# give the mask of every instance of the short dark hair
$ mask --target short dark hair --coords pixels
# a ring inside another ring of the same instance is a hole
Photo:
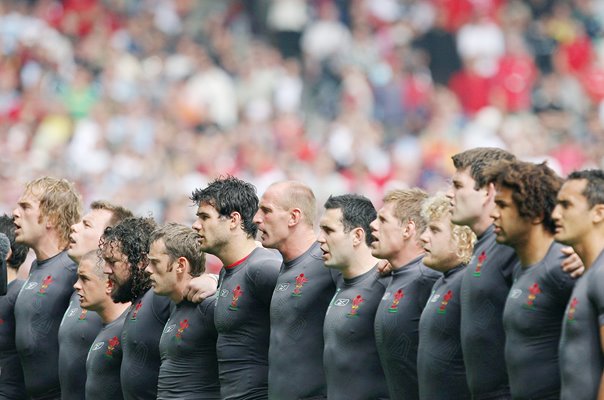
[[[259,202],[255,186],[238,178],[231,176],[221,177],[213,181],[204,189],[198,189],[194,190],[190,198],[197,206],[204,204],[208,204],[215,208],[220,216],[230,217],[231,213],[237,212],[241,215],[242,221],[241,226],[243,231],[247,233],[248,237],[255,238],[257,231],[257,226],[253,221],[254,216],[258,210]]]
[[[169,223],[151,232],[150,244],[162,239],[166,249],[166,253],[170,258],[170,264],[180,257],[184,257],[189,261],[190,269],[189,274],[194,277],[200,276],[205,270],[205,255],[201,249],[200,236],[196,231],[189,227],[175,223]]]
[[[514,155],[507,151],[499,148],[478,147],[476,148],[470,149],[452,156],[453,163],[456,170],[461,171],[465,170],[469,168],[469,173],[475,182],[475,189],[479,189],[485,187],[487,183],[484,176],[484,169],[489,166],[501,160],[508,160],[512,161],[516,159]]]
[[[132,217],[124,220],[115,226],[106,228],[99,242],[99,248],[102,252],[109,248],[112,250],[116,249],[126,256],[130,268],[131,276],[131,297],[128,299],[113,299],[122,302],[133,301],[146,292],[151,286],[149,278],[144,270],[148,263],[148,255],[150,244],[150,236],[157,226],[155,222],[152,218],[138,217]]]
[[[487,183],[492,183],[496,186],[512,189],[512,198],[517,208],[520,217],[527,219],[542,218],[542,222],[547,231],[555,233],[555,224],[551,216],[556,204],[557,194],[562,184],[562,179],[550,168],[545,163],[537,164],[519,161],[502,160],[486,168],[484,174]]]
[[[11,256],[7,262],[8,266],[14,269],[18,269],[22,265],[26,258],[29,251],[29,247],[22,243],[15,243],[15,227],[13,218],[7,215],[8,214],[3,214],[0,218],[0,233],[4,233],[8,238],[10,242]]]
[[[568,176],[567,180],[586,180],[587,182],[585,189],[582,194],[586,197],[590,208],[598,204],[604,204],[604,172],[600,169],[591,169],[587,170],[575,171]]]
[[[90,210],[105,210],[112,213],[111,218],[109,222],[109,226],[114,226],[127,218],[133,217],[134,215],[131,211],[123,207],[104,200],[98,200],[92,202],[90,206]]]
[[[370,227],[371,222],[376,219],[377,215],[376,209],[368,198],[364,196],[356,194],[346,194],[337,196],[330,196],[324,204],[325,209],[340,209],[342,213],[342,222],[345,232],[349,232],[353,229],[361,227],[364,231],[366,244],[370,245],[373,240]]]

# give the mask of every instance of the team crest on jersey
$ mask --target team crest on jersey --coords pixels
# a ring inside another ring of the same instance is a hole
[[[143,304],[141,300],[135,307],[134,311],[131,316],[130,319],[132,321],[136,321],[137,319],[137,315],[141,308]]]
[[[527,301],[524,305],[523,303],[523,308],[531,310],[535,309],[534,308],[534,302],[538,294],[542,293],[541,289],[537,283],[535,283],[529,287],[529,293],[527,297]]]
[[[42,284],[37,294],[37,295],[41,296],[45,296],[47,294],[46,292],[48,288],[54,281],[51,275],[48,275],[42,282]]]
[[[276,291],[282,292],[287,290],[290,286],[290,283],[288,282],[284,283],[280,283],[280,284],[276,286]]]
[[[446,314],[446,309],[449,303],[453,296],[453,293],[450,289],[443,297],[443,299],[437,311],[438,314]]]
[[[568,323],[573,323],[575,322],[575,318],[576,308],[579,302],[578,301],[576,297],[571,300],[569,307],[567,315],[567,319]]]
[[[229,309],[234,311],[238,310],[238,302],[240,298],[243,294],[244,293],[239,284],[233,291],[233,296],[231,302],[229,306]]]
[[[487,258],[486,253],[485,251],[482,251],[480,255],[478,257],[478,262],[474,271],[473,274],[475,277],[479,277],[481,274],[482,269],[483,265]]]
[[[180,326],[175,335],[175,340],[180,341],[182,340],[182,335],[185,330],[189,327],[189,324],[188,319],[185,319],[179,323]]]
[[[104,355],[105,355],[106,358],[113,358],[113,353],[115,349],[119,344],[120,342],[118,337],[114,336],[113,338],[109,340],[108,345],[108,347]]]
[[[365,300],[366,299],[363,299],[361,295],[357,295],[352,301],[351,311],[347,314],[347,317],[351,318],[359,316],[359,309],[361,305]]]
[[[397,313],[398,311],[398,306],[401,299],[403,299],[404,295],[404,290],[400,289],[395,292],[393,300],[391,304],[388,309],[388,312],[393,313]]]
[[[78,322],[86,320],[86,318],[88,310],[84,309],[82,309],[80,314],[78,318]]]
[[[291,296],[295,297],[299,297],[302,296],[301,290],[304,285],[304,284],[308,282],[308,279],[306,278],[304,273],[300,273],[296,278],[295,286],[293,291],[292,292]]]

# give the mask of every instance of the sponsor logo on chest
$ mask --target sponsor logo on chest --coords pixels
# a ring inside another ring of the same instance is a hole
[[[290,282],[285,282],[287,283],[280,283],[280,284],[276,286],[276,291],[281,292],[286,291],[290,286]]]
[[[334,301],[334,306],[345,306],[350,303],[350,299],[344,298],[339,298]]]
[[[97,351],[103,348],[104,346],[104,342],[96,342],[98,343],[94,343],[91,348],[91,351]]]

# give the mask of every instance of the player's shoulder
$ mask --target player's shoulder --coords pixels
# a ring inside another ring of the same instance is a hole
[[[593,264],[584,274],[583,279],[587,279],[588,286],[589,290],[600,292],[604,292],[604,250],[596,259]]]
[[[63,268],[75,274],[77,271],[77,264],[68,256],[67,251],[63,251],[57,255],[52,261],[55,268],[60,269],[58,268]]]
[[[248,268],[252,270],[260,268],[260,269],[264,269],[268,267],[272,267],[278,270],[281,268],[282,260],[280,253],[275,250],[258,247],[250,254],[248,264]]]
[[[538,265],[539,270],[538,273],[543,279],[554,287],[560,288],[567,287],[571,287],[574,285],[575,279],[562,269],[562,263],[567,256],[561,251],[565,246],[554,241],[543,260],[541,262],[542,265]]]
[[[417,266],[417,279],[423,282],[428,282],[432,284],[438,279],[442,276],[442,273],[434,270],[428,267],[421,262]]]
[[[215,292],[215,294],[205,299],[204,299],[199,303],[198,303],[196,308],[200,314],[204,315],[204,316],[208,314],[209,313],[213,313],[215,304],[217,298],[217,294]]]
[[[151,301],[152,310],[155,317],[159,322],[165,323],[169,317],[171,313],[172,308],[174,304],[168,296],[161,296],[154,293],[153,289],[149,289],[145,294],[142,301]]]
[[[383,288],[383,290],[387,289],[390,284],[392,280],[392,275],[390,274],[386,275],[382,275],[377,269],[373,272],[374,276],[374,282],[382,288]]]

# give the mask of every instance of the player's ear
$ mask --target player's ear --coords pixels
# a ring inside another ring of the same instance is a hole
[[[302,213],[300,209],[298,208],[294,208],[290,210],[290,217],[288,223],[291,226],[298,224],[301,221],[302,217]]]
[[[485,204],[487,204],[493,201],[494,201],[496,193],[496,189],[494,184],[492,182],[490,183],[489,183],[485,186],[486,194]]]
[[[592,208],[593,221],[597,224],[604,222],[604,204],[597,204]]]
[[[366,234],[363,228],[359,227],[355,228],[351,231],[352,236],[353,244],[355,247],[365,242],[365,236]]]
[[[180,256],[177,260],[176,272],[179,274],[181,274],[187,271],[189,266],[189,262],[187,258]]]
[[[230,214],[229,219],[230,217],[230,225],[231,229],[234,229],[241,226],[242,222],[241,214],[239,212],[235,211],[234,211]]]
[[[405,223],[405,226],[403,232],[403,236],[405,239],[417,236],[416,229],[416,225],[414,221],[410,219]]]

